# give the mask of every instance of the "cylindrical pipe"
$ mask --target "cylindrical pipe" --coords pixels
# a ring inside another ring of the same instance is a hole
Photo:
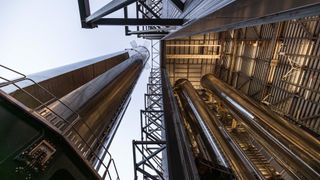
[[[17,89],[11,86],[4,87],[3,90],[18,100],[26,106],[33,109],[38,107],[39,103],[25,94],[24,90],[31,94],[38,99],[43,102],[51,101],[53,97],[43,90],[41,87],[45,88],[57,98],[61,98],[76,89],[92,80],[102,74],[128,59],[129,55],[128,51],[121,51],[119,52],[102,56],[86,60],[63,66],[44,71],[29,75],[27,77],[40,85],[34,84],[31,80],[26,80],[20,81],[16,83],[22,90]]]
[[[271,111],[256,103],[240,94],[234,89],[228,85],[222,82],[211,74],[208,74],[201,78],[201,84],[204,88],[208,89],[220,98],[231,110],[234,115],[240,118],[247,127],[258,136],[257,140],[271,152],[283,166],[289,170],[299,178],[306,179],[316,179],[320,177],[320,142],[315,138],[301,129],[282,118]]]
[[[179,114],[178,106],[173,93],[168,74],[165,68],[161,68],[161,79],[163,98],[164,117],[166,129],[167,152],[168,158],[168,166],[172,171],[169,170],[169,178],[172,179],[198,180],[199,178],[198,173],[195,162],[193,158],[186,132],[185,131],[182,120]],[[160,42],[160,47],[163,48],[163,42]]]
[[[219,164],[229,168],[229,164],[239,179],[256,179],[255,174],[257,175],[260,173],[254,173],[254,169],[239,150],[235,148],[234,144],[231,140],[223,130],[222,124],[219,122],[201,99],[189,81],[185,79],[181,79],[176,82],[176,91],[178,95],[181,102],[189,107],[194,115],[196,119],[201,131],[203,131],[203,139],[210,143],[210,147],[209,147],[216,156]]]
[[[10,84],[6,89],[7,92],[32,113],[37,113],[36,117],[51,128],[62,135],[64,139],[85,162],[86,164],[90,164],[99,174],[103,172],[102,178],[108,175],[109,167],[113,161],[110,156],[105,158],[108,153],[108,148],[129,102],[131,93],[138,79],[149,56],[148,48],[142,47],[135,48],[77,63],[42,72],[29,76],[25,76],[21,73],[22,78],[12,81],[16,86]],[[103,163],[109,161],[107,165]]]
[[[135,49],[128,51],[130,58],[118,64],[104,73],[59,99],[61,100],[48,105],[49,109],[57,114],[65,120],[69,122],[69,125],[66,125],[66,129],[75,130],[82,139],[94,149],[102,147],[96,142],[103,140],[104,137],[113,137],[113,135],[108,134],[116,123],[117,117],[125,108],[123,107],[129,99],[133,87],[138,79],[139,76],[142,71],[144,65],[149,56],[149,53],[147,49],[143,47],[139,47]],[[80,119],[75,119],[74,113],[73,111],[80,115]],[[108,147],[110,143],[108,140],[109,144],[104,144],[104,147]],[[66,108],[65,104],[70,108]],[[73,128],[69,129],[71,125]]]

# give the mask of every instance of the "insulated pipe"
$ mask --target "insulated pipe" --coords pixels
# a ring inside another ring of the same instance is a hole
[[[161,68],[161,80],[163,97],[164,119],[166,130],[166,134],[168,162],[168,169],[174,169],[174,171],[169,171],[169,178],[171,179],[200,180],[198,173],[197,167],[196,166],[185,130],[182,119],[179,113],[177,102],[174,96],[173,90],[169,79],[168,74],[165,68]],[[161,49],[163,42],[160,42]]]
[[[108,147],[115,132],[113,129],[120,123],[114,121],[120,121],[119,116],[126,107],[124,107],[129,99],[132,90],[149,56],[149,53],[147,49],[143,47],[139,47],[128,51],[130,58],[115,66],[104,73],[62,97],[60,100],[48,105],[48,108],[59,115],[63,119],[68,121],[69,123],[65,129],[76,130],[80,135],[92,149],[101,149],[101,144],[96,142],[103,140],[109,142],[103,146]],[[77,119],[76,119],[73,112],[64,106],[61,102],[65,104],[71,109],[81,116]],[[109,139],[104,139],[105,137],[109,137]],[[73,126],[72,129],[69,127]],[[111,132],[114,134],[109,134]]]
[[[6,86],[0,89],[8,93],[22,106],[37,117],[42,122],[55,131],[64,137],[64,141],[68,143],[78,155],[95,169],[98,173],[103,172],[102,179],[107,175],[109,166],[113,161],[111,157],[105,158],[109,154],[107,150],[119,125],[123,114],[130,100],[130,96],[133,88],[137,81],[149,56],[149,51],[144,47],[139,47],[108,55],[103,56],[54,69],[27,76],[20,74],[22,77],[12,81]],[[109,160],[108,164],[103,163]]]
[[[223,126],[216,118],[201,99],[189,81],[185,79],[179,79],[175,85],[175,89],[177,93],[182,104],[187,105],[191,109],[192,113],[196,119],[197,123],[200,128],[200,131],[202,131],[202,139],[211,145],[208,147],[211,151],[216,156],[217,162],[221,165],[229,168],[231,167],[239,179],[254,179],[258,178],[255,175],[259,176],[259,174],[252,166],[237,147],[224,130]]]
[[[228,85],[222,82],[211,74],[208,74],[201,78],[201,85],[219,97],[230,109],[232,114],[236,117],[240,118],[247,127],[257,136],[257,140],[271,152],[281,164],[299,178],[306,179],[318,179],[320,176],[320,142],[315,138],[301,129],[282,118],[270,110],[265,108],[261,105],[240,94],[234,89]]]

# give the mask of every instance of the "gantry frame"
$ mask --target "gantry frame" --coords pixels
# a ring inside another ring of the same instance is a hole
[[[97,27],[101,25],[118,25],[125,26],[125,35],[136,35],[143,38],[150,39],[160,39],[169,33],[172,28],[183,25],[185,19],[177,18],[164,18],[162,15],[163,4],[162,0],[114,0],[104,6],[95,12],[91,13],[90,10],[90,4],[89,0],[78,0],[79,9],[82,27],[85,28],[93,28]],[[128,6],[135,3],[136,9],[136,17],[131,19],[128,15]],[[124,14],[123,18],[111,18],[105,17],[121,9],[123,9]],[[172,2],[178,9],[182,10],[184,5],[181,1],[176,0],[172,0]],[[136,26],[136,30],[130,30],[129,26]]]

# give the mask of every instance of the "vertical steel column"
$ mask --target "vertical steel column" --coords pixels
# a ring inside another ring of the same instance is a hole
[[[145,95],[145,109],[141,111],[141,141],[133,141],[134,170],[135,179],[138,179],[138,172],[143,176],[143,179],[168,179],[167,176],[168,173],[166,157],[166,143],[165,134],[164,117],[162,97],[161,74],[159,66],[158,57],[158,50],[154,47],[159,43],[152,41],[151,49],[152,65],[148,84],[147,85],[147,92]],[[141,156],[136,156],[139,154]]]

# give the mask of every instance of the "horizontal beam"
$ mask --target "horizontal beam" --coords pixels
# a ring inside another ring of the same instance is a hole
[[[220,55],[201,55],[193,54],[195,55],[189,54],[167,54],[166,57],[168,59],[213,59],[220,58]]]
[[[167,28],[168,27],[164,28],[151,29],[145,30],[133,31],[129,31],[128,33],[129,35],[134,34],[168,34],[170,30],[172,30],[175,28],[169,28],[171,27]]]
[[[138,145],[147,145],[145,144],[152,145],[157,145],[166,144],[166,141],[151,141],[153,142],[149,141],[137,141],[133,140],[133,145],[137,146]]]
[[[145,37],[147,38],[142,37],[145,39],[150,40],[160,40],[164,37],[160,38],[161,37],[157,38],[151,38]]]
[[[137,1],[138,0],[114,0],[112,1],[86,18],[86,23],[93,23],[97,21],[101,18],[116,11],[125,7]]]
[[[141,30],[143,31],[130,31],[127,33],[128,35],[141,34],[159,34],[164,35],[168,34],[168,32],[162,31],[145,31]]]
[[[221,47],[221,45],[206,44],[166,44],[167,47]]]
[[[152,25],[171,26],[178,26],[183,25],[184,21],[183,19],[144,19],[126,18],[102,18],[98,20],[93,24],[100,25],[128,25],[137,26],[142,25],[140,26],[148,25]]]

